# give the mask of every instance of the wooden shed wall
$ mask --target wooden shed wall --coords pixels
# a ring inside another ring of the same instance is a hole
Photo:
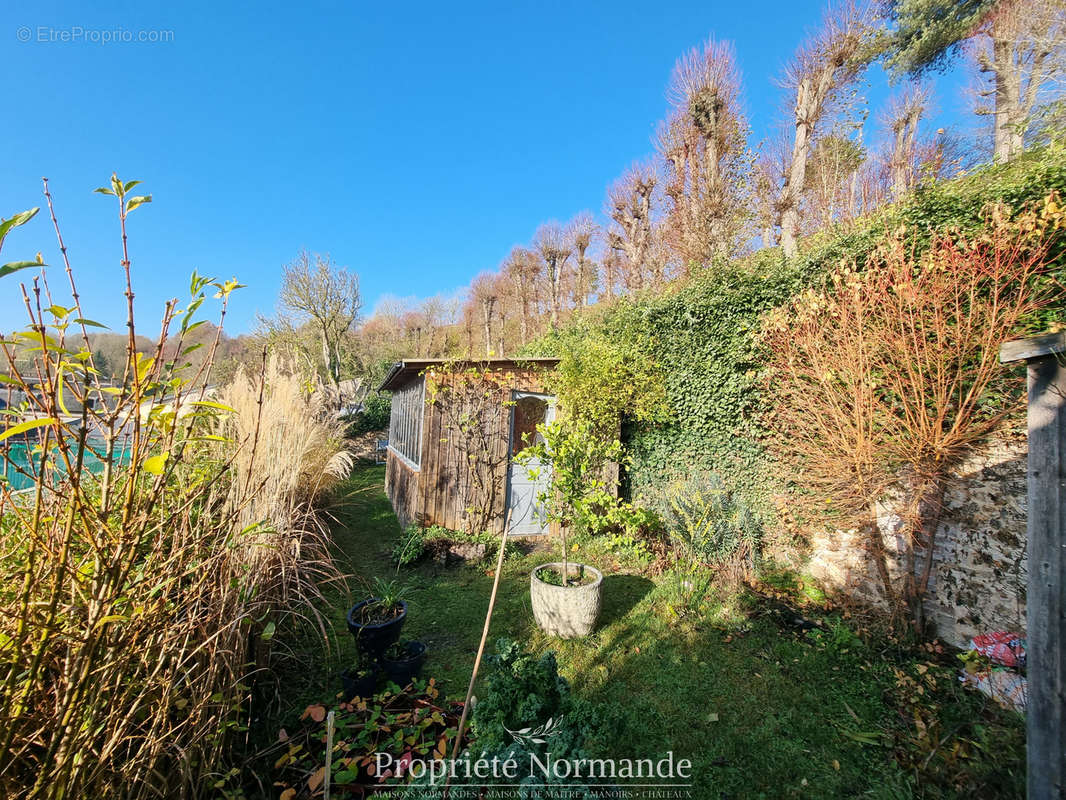
[[[411,467],[391,449],[387,451],[386,464],[386,476],[385,483],[386,493],[390,500],[401,526],[405,526],[411,522],[416,520],[417,508],[415,501],[418,496],[419,482],[419,472]]]
[[[492,414],[493,428],[487,432],[485,450],[470,454],[456,420],[462,415],[472,413],[478,406],[457,389],[469,380],[469,374],[436,372],[429,370],[427,376],[420,470],[414,471],[391,451],[388,457],[387,491],[402,524],[413,521],[425,526],[438,525],[455,530],[468,530],[479,525],[467,509],[482,506],[469,455],[474,457],[474,464],[492,467],[485,472],[488,500],[484,506],[490,509],[488,529],[501,534],[505,517],[510,423],[510,406],[503,407],[499,414]],[[478,384],[496,395],[495,402],[502,404],[510,401],[513,391],[544,392],[543,372],[535,368],[509,369],[489,369],[490,377]],[[439,387],[437,392],[432,391],[431,386]]]

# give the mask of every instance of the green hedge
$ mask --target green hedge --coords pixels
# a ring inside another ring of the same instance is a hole
[[[715,472],[760,515],[771,514],[770,494],[774,491],[773,472],[764,445],[773,419],[763,397],[763,359],[756,340],[760,317],[827,273],[845,257],[861,264],[880,236],[905,224],[920,247],[932,231],[954,228],[969,232],[981,226],[981,209],[994,200],[1017,208],[1040,199],[1053,189],[1066,195],[1066,160],[1062,147],[1051,147],[1028,153],[1010,165],[988,167],[954,180],[919,188],[909,198],[849,227],[821,233],[808,240],[797,258],[787,262],[779,249],[766,249],[709,271],[682,288],[622,300],[594,317],[575,321],[585,335],[601,335],[639,351],[662,368],[674,420],[666,424],[629,424],[623,431],[633,459],[623,484],[631,498],[653,498],[671,482],[698,471]],[[559,355],[565,335],[542,340],[533,349],[540,354]]]

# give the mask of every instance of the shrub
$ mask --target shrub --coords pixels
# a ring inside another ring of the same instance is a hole
[[[390,423],[391,407],[391,400],[389,396],[382,393],[374,392],[367,395],[361,410],[352,416],[349,421],[349,435],[355,436],[387,429]]]
[[[258,381],[255,401],[235,409],[211,399],[207,392],[228,298],[239,285],[193,275],[187,305],[167,304],[153,357],[137,352],[131,264],[127,249],[127,216],[151,198],[129,194],[135,183],[114,178],[100,191],[117,199],[127,288],[129,342],[118,387],[101,380],[87,329],[93,325],[80,308],[73,271],[65,264],[72,291],[71,307],[58,306],[40,277],[27,287],[29,326],[0,344],[12,383],[28,398],[23,420],[8,416],[4,440],[25,435],[34,459],[21,471],[34,485],[22,494],[0,483],[0,706],[0,794],[6,797],[149,797],[206,795],[225,773],[227,751],[247,721],[252,675],[269,657],[273,635],[292,616],[313,615],[318,583],[336,576],[309,506],[317,494],[297,481],[333,460],[321,447],[312,465],[271,428],[287,424],[297,439],[307,438],[307,418],[268,420],[272,393]],[[221,300],[217,334],[197,368],[187,366],[196,312],[211,293]],[[34,215],[35,209],[0,225],[0,238]],[[32,261],[4,265],[0,276],[40,266]],[[83,468],[92,458],[102,463],[98,472]],[[282,463],[297,477],[278,475]]]
[[[933,232],[955,229],[968,236],[984,227],[982,211],[992,201],[1020,209],[1053,191],[1066,192],[1066,160],[1063,145],[1032,149],[1011,163],[983,168],[961,178],[922,187],[904,200],[855,223],[828,229],[805,241],[797,258],[787,262],[778,248],[766,248],[730,263],[716,265],[688,283],[658,294],[639,294],[586,314],[553,337],[547,337],[529,348],[530,354],[565,356],[570,337],[606,339],[611,350],[625,352],[630,363],[652,364],[665,392],[666,420],[624,421],[622,441],[631,460],[622,484],[629,498],[657,508],[665,504],[670,485],[694,472],[713,472],[767,524],[775,517],[773,497],[782,491],[780,471],[766,445],[773,431],[772,406],[763,378],[767,356],[758,340],[762,315],[809,287],[818,287],[844,260],[862,263],[885,235],[903,226],[908,232],[908,243],[918,254],[927,247]],[[1062,302],[1042,315],[1046,324],[1062,316]],[[1061,265],[1061,243],[1056,250]]]
[[[391,555],[393,562],[400,567],[407,566],[416,562],[421,559],[425,552],[425,529],[415,524],[409,524],[405,528],[400,538],[393,547]]]
[[[408,566],[429,555],[441,556],[452,546],[458,544],[476,544],[485,545],[485,558],[493,557],[500,542],[500,536],[490,531],[469,532],[450,529],[435,525],[424,528],[416,524],[409,524],[392,550],[392,560],[399,566]],[[508,542],[508,548],[515,546],[513,542]]]
[[[780,436],[775,443],[799,490],[795,496],[813,509],[831,509],[834,523],[861,527],[881,578],[886,600],[894,610],[905,611],[920,634],[926,632],[922,600],[929,584],[944,496],[958,466],[1018,407],[1021,384],[1012,392],[998,391],[1000,345],[1039,317],[1056,296],[1059,287],[1049,277],[1053,244],[1066,216],[1051,195],[1040,208],[1010,220],[1002,206],[991,209],[983,232],[971,238],[936,234],[919,256],[902,231],[887,238],[860,265],[846,261],[821,291],[808,291],[767,319],[765,339],[771,352],[773,394]],[[901,533],[902,579],[897,589],[889,571],[875,504],[892,496],[903,525]]]
[[[726,487],[718,476],[712,474],[695,476],[671,488],[666,514],[668,535],[680,560],[712,566],[720,566],[737,557],[746,558],[754,555],[761,537],[761,524],[745,503]]]

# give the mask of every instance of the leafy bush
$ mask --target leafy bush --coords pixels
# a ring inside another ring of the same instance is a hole
[[[407,566],[416,562],[421,559],[425,552],[425,528],[415,524],[408,524],[400,538],[393,547],[391,556],[394,563],[398,566]]]
[[[885,235],[903,226],[918,252],[926,246],[933,231],[955,229],[966,235],[983,227],[982,210],[991,202],[1003,202],[1016,209],[1039,200],[1053,190],[1066,194],[1066,148],[1058,145],[1029,151],[1009,164],[986,167],[959,179],[923,186],[904,200],[852,224],[824,231],[805,241],[798,256],[788,262],[778,248],[761,249],[748,257],[715,267],[668,293],[628,296],[605,308],[583,316],[558,334],[531,345],[529,354],[561,356],[564,360],[576,340],[574,364],[584,363],[581,337],[604,340],[609,353],[625,352],[627,363],[653,365],[665,391],[666,414],[645,420],[623,419],[622,437],[630,462],[624,476],[623,490],[630,499],[655,508],[665,505],[670,485],[694,472],[713,472],[766,523],[775,518],[773,496],[782,490],[774,460],[764,447],[774,428],[773,411],[762,380],[767,356],[757,340],[763,314],[784,304],[805,288],[819,286],[842,261],[864,262]],[[1044,315],[1048,323],[1062,318],[1062,304]]]
[[[382,393],[374,392],[367,395],[364,401],[362,410],[353,415],[349,421],[349,435],[358,436],[370,432],[380,431],[388,428],[390,422],[391,408],[391,400],[389,396]]]
[[[478,531],[473,533],[465,531],[452,530],[439,525],[424,527],[410,523],[392,549],[392,560],[398,566],[408,566],[431,554],[440,555],[455,544],[476,544],[485,545],[485,558],[493,558],[500,541],[500,536],[490,531]]]
[[[127,250],[128,215],[151,199],[129,193],[138,182],[113,178],[100,192],[117,200],[127,286],[129,343],[116,387],[101,379],[88,329],[95,325],[83,312],[70,269],[71,308],[45,295],[38,277],[22,289],[36,301],[27,303],[28,325],[0,347],[10,378],[35,410],[31,419],[8,419],[0,441],[23,435],[34,462],[20,471],[34,486],[25,494],[0,481],[0,703],[5,721],[0,736],[0,796],[15,798],[201,796],[216,788],[233,745],[245,728],[253,676],[271,666],[273,637],[301,618],[315,619],[320,585],[338,577],[313,506],[332,477],[324,477],[331,464],[342,470],[341,438],[328,417],[316,417],[306,393],[290,384],[263,387],[264,375],[247,375],[244,386],[255,398],[246,404],[239,386],[227,406],[207,394],[227,301],[239,284],[192,275],[187,303],[168,302],[153,357],[138,353],[131,260]],[[197,311],[212,295],[220,300],[217,332],[198,368],[186,366]],[[36,208],[0,224],[0,246],[7,234],[34,216]],[[0,276],[45,265],[27,260],[3,265]],[[93,458],[102,465],[99,473],[82,468]]]
[[[640,559],[646,559],[652,555],[650,542],[659,538],[663,530],[662,520],[655,511],[622,500],[605,491],[599,491],[592,495],[582,504],[580,526],[586,534],[603,540],[612,552]]]
[[[754,553],[761,537],[761,524],[745,503],[728,490],[718,476],[712,474],[693,477],[673,487],[669,494],[667,517],[667,531],[680,559],[716,567],[739,555],[744,556]]]

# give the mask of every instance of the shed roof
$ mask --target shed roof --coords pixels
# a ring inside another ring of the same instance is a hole
[[[379,387],[379,391],[392,391],[400,387],[413,377],[430,367],[441,366],[451,370],[464,369],[470,367],[481,367],[493,369],[519,369],[532,365],[551,368],[559,364],[559,359],[552,357],[532,357],[519,359],[501,358],[475,359],[405,359],[394,364]]]

